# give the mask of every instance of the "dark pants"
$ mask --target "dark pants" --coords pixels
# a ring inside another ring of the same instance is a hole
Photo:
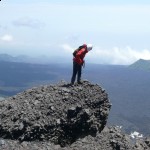
[[[81,79],[82,65],[80,65],[75,62],[73,62],[73,74],[72,75],[71,82],[73,85],[76,79],[76,74],[77,76],[77,82],[80,82],[81,80]]]

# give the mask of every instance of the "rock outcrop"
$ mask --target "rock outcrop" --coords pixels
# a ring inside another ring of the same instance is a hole
[[[50,141],[55,144],[58,144],[62,146],[73,143],[79,138],[89,135],[96,136],[96,132],[101,132],[106,125],[107,119],[111,105],[108,98],[107,94],[104,89],[103,89],[97,85],[92,84],[87,81],[84,81],[83,84],[70,85],[66,83],[62,83],[57,85],[41,86],[42,87],[33,88],[18,94],[18,95],[9,98],[1,102],[0,103],[0,137],[7,139],[18,140],[22,142],[25,141],[35,141],[37,140],[42,141],[46,140]]]
[[[111,105],[107,94],[105,90],[96,84],[92,84],[85,80],[82,84],[71,85],[64,82],[54,85],[42,86],[30,89],[10,98],[0,101],[0,150],[15,150],[13,149],[21,150],[99,150],[97,149],[106,150],[150,150],[150,139],[141,140],[137,141],[132,141],[129,136],[121,132],[121,130],[117,127],[107,127],[106,124],[109,112]]]
[[[14,140],[0,139],[0,149],[3,150],[150,150],[150,139],[140,140],[138,140],[135,144],[134,142],[136,141],[131,141],[130,137],[122,132],[118,127],[105,127],[103,131],[100,133],[96,133],[98,134],[94,137],[90,135],[83,137],[85,138],[80,138],[72,144],[65,147],[61,147],[60,145],[56,145],[52,143],[49,141],[40,141],[42,142],[34,141],[30,142],[24,141],[20,143],[19,141]]]

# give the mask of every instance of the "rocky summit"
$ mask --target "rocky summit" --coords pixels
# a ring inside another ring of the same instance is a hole
[[[110,128],[106,127],[107,120],[111,106],[108,96],[105,90],[98,85],[97,84],[93,84],[88,81],[83,81],[82,84],[77,84],[71,85],[65,82],[60,83],[55,85],[46,85],[30,89],[18,94],[17,95],[6,99],[0,102],[0,149],[5,150],[54,150],[58,149],[71,150],[94,150],[99,149],[104,150],[137,149],[143,150],[150,147],[150,142],[149,138],[144,141],[136,143],[135,145],[131,142],[130,137],[122,133],[118,128],[112,127]]]
[[[30,89],[19,94],[15,96],[9,98],[5,100],[0,103],[0,112],[1,116],[0,125],[0,136],[4,138],[9,139],[23,141],[31,141],[40,140],[38,141],[48,140],[56,144],[60,144],[62,146],[73,143],[77,139],[84,136],[89,135],[96,135],[96,133],[102,131],[106,123],[110,108],[110,103],[108,99],[107,93],[101,88],[97,85],[90,84],[89,82],[85,81],[83,84],[71,86],[72,85],[63,83],[56,85],[43,86],[35,88]]]

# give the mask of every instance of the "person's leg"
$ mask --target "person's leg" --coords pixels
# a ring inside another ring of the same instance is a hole
[[[77,70],[78,72],[78,67],[76,62],[73,62],[73,72],[71,80],[71,84],[74,84],[76,78]]]
[[[81,79],[82,69],[82,65],[78,65],[78,71],[77,82],[80,83],[81,83]]]

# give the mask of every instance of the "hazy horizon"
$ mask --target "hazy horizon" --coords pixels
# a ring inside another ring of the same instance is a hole
[[[149,41],[150,35],[150,21],[149,17],[150,11],[150,2],[146,0],[141,1],[137,0],[129,1],[130,0],[124,1],[114,0],[113,2],[109,0],[105,1],[91,0],[84,1],[74,0],[70,1],[66,0],[50,0],[41,0],[37,1],[33,0],[26,0],[18,1],[20,0],[6,1],[2,0],[0,3],[0,16],[1,20],[0,25],[0,54],[5,53],[15,56],[22,55],[27,55],[33,57],[45,56],[56,59],[56,61],[64,62],[72,60],[72,51],[83,43],[93,43],[93,50],[87,55],[86,60],[91,63],[106,64],[120,64],[127,65],[132,63],[141,58],[144,59],[150,59],[150,45]]]

